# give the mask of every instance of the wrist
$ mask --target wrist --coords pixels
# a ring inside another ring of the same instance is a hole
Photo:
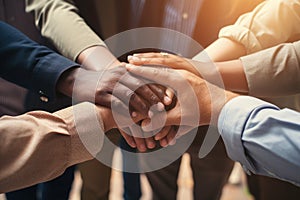
[[[81,64],[84,68],[89,70],[98,71],[113,67],[113,66],[120,65],[120,63],[118,59],[104,46],[92,46],[82,51],[77,58],[77,62]]]
[[[112,114],[111,109],[101,106],[96,106],[96,108],[99,114],[99,121],[101,121],[103,126],[102,128],[103,128],[105,132],[106,132],[114,128],[116,128],[116,125],[113,119],[113,118]]]
[[[70,97],[72,96],[73,87],[76,79],[76,77],[79,72],[79,71],[84,70],[79,67],[75,68],[73,68],[69,69],[62,73],[62,74],[59,78],[57,82],[57,91],[59,91],[61,93]]]
[[[221,75],[224,85],[225,89],[231,91],[239,93],[247,94],[249,89],[248,88],[248,84],[244,70],[243,66],[240,60],[238,59],[236,60],[229,61],[223,62],[216,62],[215,64],[217,67],[217,72]]]
[[[217,107],[216,105],[215,115],[216,117],[213,123],[215,125],[219,124],[218,123],[218,120],[221,112],[224,106],[231,100],[239,96],[238,94],[225,90],[225,99],[226,97],[225,101],[219,101],[221,102]]]

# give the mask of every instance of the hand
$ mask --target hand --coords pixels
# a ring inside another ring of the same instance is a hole
[[[84,68],[93,70],[98,71],[103,71],[103,66],[107,68],[113,68],[117,65],[121,64],[111,53],[108,49],[102,46],[95,46],[86,49],[78,55],[77,61],[82,64]],[[150,149],[155,147],[155,143],[152,137],[144,138],[143,139],[144,135],[140,127],[132,126],[127,127],[127,131],[129,135],[124,132],[121,126],[119,129],[121,133],[130,146],[138,148],[141,152],[146,151],[146,147]],[[158,85],[154,84],[148,84],[147,86],[153,91],[160,97],[163,95],[161,91],[165,92],[166,96],[163,97],[163,103],[165,104],[166,108],[170,107],[174,95],[173,91],[164,88]],[[152,105],[157,102],[147,102],[147,100],[154,100],[153,94],[149,99],[150,95],[146,96],[142,94],[147,91],[146,85],[142,87],[135,91],[145,99],[147,105]],[[132,112],[132,116],[138,117],[137,114],[139,112]],[[159,104],[158,110],[163,109],[163,105]],[[130,101],[130,105],[136,105],[135,101]],[[167,143],[165,139],[165,142],[161,142],[162,144]],[[146,88],[146,90],[143,89]]]
[[[192,60],[178,56],[172,54],[160,53],[138,53],[140,54],[135,54],[132,56],[128,56],[128,61],[130,64],[137,65],[154,65],[167,67],[175,69],[181,69],[186,70],[198,76],[200,76],[199,69],[199,63],[201,62],[198,62],[197,66],[195,66]]]
[[[201,62],[193,60],[170,54],[160,53],[146,53],[142,54],[134,54],[134,56],[129,56],[128,59],[131,64],[138,65],[158,65],[167,67],[175,69],[181,69],[186,70],[198,76],[203,78],[207,81],[231,91],[244,94],[248,94],[249,91],[248,84],[242,62],[238,59],[224,62],[212,62],[208,60],[207,62]],[[202,55],[199,54],[202,60],[206,60],[208,58],[204,52]]]
[[[223,106],[228,100],[237,96],[236,94],[229,92],[207,82],[203,79],[185,70],[174,70],[169,68],[149,67],[139,67],[131,65],[127,65],[126,67],[129,72],[141,77],[151,80],[160,84],[164,84],[168,87],[172,87],[176,91],[178,100],[176,106],[172,109],[166,112],[160,112],[151,118],[151,124],[142,124],[143,129],[148,131],[155,130],[161,127],[172,125],[184,125],[193,128],[202,125],[206,125],[212,123],[216,124],[219,113]]]
[[[145,65],[149,64],[154,65],[165,65],[169,67],[178,68],[186,67],[186,69],[190,69],[188,70],[195,72],[193,73],[199,74],[193,67],[193,66],[189,61],[189,60],[181,57],[169,54],[167,54],[172,56],[167,58],[161,53],[140,53],[138,54],[134,54],[134,56],[128,56],[128,62],[137,65]],[[155,140],[159,141],[160,145],[164,147],[166,146],[175,144],[176,140],[176,135],[178,128],[177,126],[167,126],[158,131],[154,138]],[[167,88],[167,92],[171,93],[167,96],[174,97],[174,92],[171,88]],[[172,108],[176,105],[174,104],[175,105],[170,105],[166,107],[166,111]],[[151,120],[148,119],[147,118],[142,124]],[[176,100],[173,100],[171,104],[176,103]]]
[[[63,73],[58,82],[58,90],[69,96],[72,96],[77,102],[86,101],[95,102],[95,103],[103,106],[116,108],[119,111],[124,114],[128,114],[128,107],[135,112],[130,114],[135,117],[140,114],[145,117],[148,116],[148,110],[153,105],[158,105],[158,109],[163,109],[164,107],[163,102],[166,96],[165,93],[161,87],[158,87],[145,85],[143,81],[132,76],[128,73],[124,67],[116,67],[103,71],[97,71],[99,72],[85,70],[80,68],[71,69]],[[136,85],[143,85],[134,92]]]
[[[139,152],[144,152],[148,149],[152,149],[156,147],[156,141],[159,141],[160,145],[160,146],[164,147],[175,144],[177,131],[177,126],[167,126],[163,127],[160,131],[145,131],[139,126],[135,126],[133,127],[131,126],[124,129],[119,129],[122,135],[128,144],[133,148],[138,148]]]

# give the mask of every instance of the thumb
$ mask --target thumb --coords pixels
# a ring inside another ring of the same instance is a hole
[[[166,126],[179,125],[181,120],[180,116],[176,115],[176,109],[172,109],[166,112],[160,112],[156,114],[155,114],[150,118],[148,118],[142,121],[141,126],[143,131],[147,132],[156,131]]]

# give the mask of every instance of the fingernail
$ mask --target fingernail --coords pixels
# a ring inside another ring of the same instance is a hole
[[[166,104],[170,104],[172,100],[167,96],[165,96],[164,99],[164,103]]]
[[[127,58],[127,60],[132,60],[133,56],[131,55],[130,54]]]
[[[154,137],[154,140],[158,141],[160,139],[156,134]],[[157,134],[159,134],[158,132]]]
[[[141,146],[140,144],[138,149],[142,152],[146,151],[147,148],[146,147],[143,143]]]
[[[168,144],[166,140],[164,138],[163,141],[162,139],[160,143],[162,147],[164,147],[168,146]]]
[[[141,59],[139,57],[133,56],[132,59],[134,61],[140,61]]]
[[[137,147],[135,143],[133,142],[131,142],[130,145],[132,148],[136,148]]]
[[[151,140],[148,144],[148,148],[151,149],[155,148],[156,144],[153,142]]]
[[[126,58],[130,61],[136,61],[137,62],[142,60],[138,57],[134,55],[132,57],[131,55]]]
[[[133,65],[129,64],[127,64],[125,65],[126,69],[129,69],[127,70],[133,69]]]

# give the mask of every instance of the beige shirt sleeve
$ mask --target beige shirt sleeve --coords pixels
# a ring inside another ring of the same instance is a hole
[[[262,50],[283,43],[296,41],[300,39],[300,0],[266,0],[257,6],[253,11],[240,16],[234,25],[227,26],[221,29],[219,33],[219,38],[227,38],[240,43],[245,46],[247,53],[248,54]]]
[[[263,97],[275,97],[291,95],[300,94],[300,41],[293,43],[287,43],[283,44],[249,55],[240,58],[244,67],[249,89],[249,94],[251,95]]]
[[[29,12],[33,11],[34,13],[36,26],[39,27],[43,36],[51,40],[54,45],[58,50],[61,54],[75,61],[79,54],[84,50],[89,47],[99,45],[105,45],[103,41],[97,36],[79,15],[79,11],[72,0],[26,0],[26,11]]]
[[[90,103],[82,103],[71,107],[67,108],[52,114],[44,111],[37,111],[31,112],[15,117],[5,116],[0,119],[0,156],[1,160],[0,165],[0,193],[8,192],[52,179],[62,174],[66,168],[77,163],[92,159],[94,154],[90,152],[91,148],[86,148],[87,141],[99,141],[102,137],[98,129],[104,124],[96,123],[94,126],[89,123],[95,119],[90,109],[95,110],[95,106]]]

